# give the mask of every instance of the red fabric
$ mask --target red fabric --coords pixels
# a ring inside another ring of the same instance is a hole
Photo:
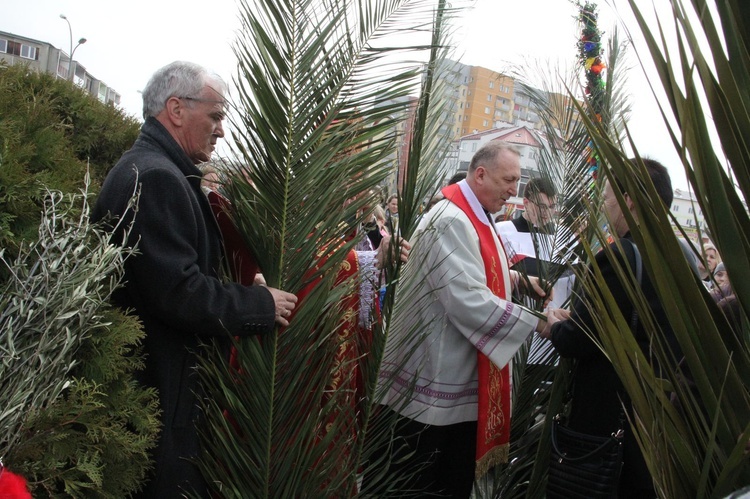
[[[477,478],[482,476],[488,469],[498,463],[507,461],[510,433],[510,374],[508,365],[498,369],[486,356],[477,350],[479,388],[478,401],[478,419],[476,459],[476,470]],[[478,219],[458,184],[446,186],[442,191],[443,195],[463,211],[470,220],[479,237],[480,250],[487,278],[487,285],[496,296],[505,299],[504,279],[501,274],[500,256],[495,243],[497,235],[492,227]]]
[[[28,489],[27,484],[25,479],[19,475],[13,473],[4,468],[0,467],[0,499],[31,499],[32,497]]]
[[[232,204],[225,198],[215,191],[209,191],[208,196],[209,202],[220,229],[222,236],[226,258],[233,276],[237,282],[248,286],[253,284],[258,269],[257,265],[242,237],[230,217],[229,212]]]

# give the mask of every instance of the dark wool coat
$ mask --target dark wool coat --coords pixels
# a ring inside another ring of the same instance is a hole
[[[163,126],[155,118],[148,118],[136,142],[108,174],[92,214],[92,220],[110,219],[114,242],[123,242],[125,227],[132,221],[132,229],[126,242],[130,246],[137,245],[139,254],[126,261],[125,286],[114,299],[118,305],[135,310],[145,329],[146,370],[141,374],[144,385],[158,388],[163,427],[158,447],[154,453],[156,464],[154,475],[146,486],[144,497],[178,497],[180,488],[197,490],[205,496],[205,486],[196,467],[186,460],[197,455],[199,442],[196,427],[199,412],[197,402],[196,352],[200,341],[212,336],[221,338],[271,332],[274,326],[275,308],[271,293],[263,287],[249,287],[220,281],[222,252],[221,236],[208,202],[200,186],[201,172]],[[128,202],[138,188],[141,192],[136,214],[127,208]]]
[[[621,399],[629,406],[629,398],[612,364],[587,335],[586,330],[597,336],[596,324],[590,312],[585,292],[576,301],[569,320],[559,322],[551,328],[551,341],[562,357],[577,359],[574,372],[569,426],[579,432],[602,436],[607,436],[619,428],[621,415]],[[655,497],[651,478],[631,428],[625,427],[624,464],[620,484],[620,497]],[[596,262],[608,287],[626,319],[630,322],[634,308],[607,252],[601,251],[596,256]],[[679,348],[664,311],[644,265],[641,288],[672,351],[677,352]],[[630,233],[619,241],[625,254],[625,259],[615,244],[610,245],[620,265],[627,261],[630,268],[635,270],[635,254]],[[643,322],[639,320],[635,332],[635,338],[648,359],[649,339],[643,327]]]

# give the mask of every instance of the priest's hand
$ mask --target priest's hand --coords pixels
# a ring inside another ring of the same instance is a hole
[[[515,288],[519,293],[530,297],[533,299],[539,299],[544,298],[542,309],[546,308],[553,298],[554,292],[549,283],[537,277],[525,275],[511,269],[511,280]],[[545,290],[546,286],[550,289]]]

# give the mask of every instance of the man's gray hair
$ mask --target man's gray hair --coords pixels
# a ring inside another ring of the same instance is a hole
[[[197,98],[204,87],[210,83],[223,93],[226,89],[226,85],[220,77],[197,64],[184,61],[175,61],[159,69],[153,74],[142,93],[143,101],[143,117],[157,116],[165,107],[166,103],[172,96]]]
[[[469,173],[474,171],[481,165],[489,166],[494,165],[497,156],[503,151],[509,151],[519,156],[521,153],[519,148],[515,145],[511,143],[503,141],[495,140],[486,144],[477,151],[472,158],[468,169]]]

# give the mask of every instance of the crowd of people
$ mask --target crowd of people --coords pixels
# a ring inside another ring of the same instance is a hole
[[[573,276],[560,271],[554,291],[540,281],[540,268],[551,265],[552,256],[543,250],[545,238],[553,234],[558,193],[550,181],[536,178],[526,185],[522,217],[496,225],[493,217],[517,194],[521,175],[519,150],[508,142],[492,141],[476,152],[466,172],[455,178],[429,203],[410,242],[401,240],[400,257],[404,263],[379,378],[384,394],[378,415],[396,420],[392,445],[379,451],[388,474],[420,470],[400,482],[414,497],[437,496],[469,498],[475,478],[508,459],[514,355],[528,340],[545,341],[562,356],[577,359],[571,404],[570,427],[589,433],[608,435],[622,420],[622,407],[628,408],[627,395],[610,362],[590,337],[597,329],[585,291],[569,307]],[[176,62],[157,70],[143,91],[145,123],[136,142],[108,174],[93,212],[94,220],[110,220],[114,241],[139,247],[139,255],[126,261],[125,287],[115,299],[119,305],[135,311],[145,327],[146,366],[139,381],[158,389],[163,429],[154,455],[155,469],[142,493],[142,497],[174,497],[185,490],[206,496],[207,486],[193,460],[200,445],[195,423],[200,419],[195,355],[202,338],[272,334],[276,326],[287,326],[300,297],[265,285],[256,270],[232,283],[222,279],[218,271],[224,253],[243,250],[223,245],[219,205],[215,172],[202,172],[198,166],[208,161],[223,131],[226,85],[219,77],[192,63]],[[599,252],[595,262],[626,318],[634,313],[615,266],[635,268],[638,250],[612,184],[605,183],[603,202],[613,236],[612,252]],[[360,268],[378,269],[398,226],[398,195],[393,194],[366,216],[352,258],[368,263]],[[620,497],[654,497],[653,484],[631,432],[626,432],[625,461]],[[737,307],[725,269],[713,244],[703,246],[703,278],[723,310]],[[672,188],[667,170],[654,160],[645,160],[648,174],[665,206],[671,204]],[[640,284],[652,312],[669,337],[669,324],[647,271]],[[632,332],[646,354],[650,341],[642,323],[634,322]],[[368,315],[376,292],[363,286],[359,296]],[[542,302],[545,313],[536,313],[521,305],[524,295]],[[137,217],[128,203],[137,185],[140,190]],[[632,217],[637,220],[632,200],[624,193]],[[362,270],[361,282],[367,282],[374,271]],[[672,341],[675,363],[680,359],[679,347]]]

